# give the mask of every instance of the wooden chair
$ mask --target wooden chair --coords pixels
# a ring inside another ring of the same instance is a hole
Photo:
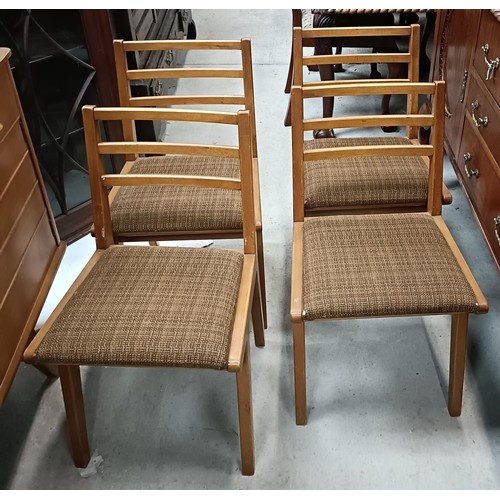
[[[348,155],[337,157],[318,154],[321,149],[352,147],[360,149],[373,146],[392,148],[399,145],[409,147],[418,144],[416,123],[426,122],[424,117],[419,117],[417,108],[418,94],[407,93],[407,115],[367,115],[303,120],[305,103],[310,99],[338,96],[360,99],[375,94],[368,89],[386,88],[389,93],[400,88],[397,81],[380,83],[374,82],[338,81],[330,84],[316,86],[292,87],[292,156],[295,172],[301,172],[304,194],[303,201],[306,216],[349,213],[367,213],[423,211],[427,206],[429,158],[411,154],[404,156],[381,155],[376,158],[357,155]],[[396,123],[407,127],[406,136],[382,137],[354,137],[305,140],[305,134],[318,126],[326,128],[336,127],[355,130],[360,127],[391,126]],[[442,203],[449,204],[452,200],[451,195],[443,182],[442,187]],[[303,154],[310,150],[316,150],[316,154]]]
[[[388,64],[388,81],[405,81],[419,82],[420,27],[418,24],[407,26],[319,28],[303,29],[299,27],[293,27],[293,86],[310,86],[337,83],[341,84],[359,82],[359,80],[334,80],[333,66],[337,64],[371,64],[384,63]],[[331,45],[352,47],[353,46],[370,49],[362,53],[348,54],[315,55],[309,56],[304,55],[304,46],[310,46],[312,40],[319,43],[327,39]],[[322,82],[303,82],[303,66],[318,66],[322,75]],[[334,98],[330,96],[323,99],[323,118],[333,117]],[[314,131],[315,138],[321,138],[334,137],[334,130],[323,130]],[[387,94],[382,97],[382,114],[388,114],[391,95]],[[408,45],[408,53],[397,52],[396,39],[404,40]],[[410,98],[410,105],[413,113],[418,112],[418,99]],[[385,52],[372,53],[371,49],[375,43],[380,46],[379,50],[385,47]],[[404,78],[400,78],[403,63],[407,65],[407,73]],[[290,125],[290,105],[285,120],[285,126]],[[395,127],[381,126],[385,132],[395,132]],[[369,79],[364,79],[363,83],[379,80],[373,76]]]
[[[251,123],[253,170],[257,239],[257,256],[265,326],[267,327],[267,314],[262,226],[252,65],[251,42],[248,38],[237,41],[173,40],[169,41],[132,41],[114,40],[114,47],[120,106],[129,107],[192,105],[237,105],[249,111]],[[234,193],[228,191],[215,194],[201,189],[194,189],[180,193],[176,187],[164,186],[139,193],[126,188],[115,189],[111,196],[111,214],[115,228],[115,242],[146,240],[152,241],[186,239],[229,238],[242,238],[242,224],[241,207],[234,201]],[[241,69],[213,68],[165,68],[150,70],[139,70],[129,69],[127,57],[139,51],[142,57],[148,53],[152,56],[162,51],[172,51],[176,50],[235,51],[241,54]],[[237,159],[184,156],[165,158],[161,157],[143,158],[137,161],[133,155],[128,154],[124,172],[171,173],[193,175],[238,176]],[[211,81],[230,78],[242,81],[243,95],[161,95],[132,97],[131,85],[135,80],[162,79],[207,78]],[[136,136],[134,122],[122,122],[125,140],[134,141]]]
[[[237,113],[204,112],[139,108],[99,108],[84,106],[83,112],[97,251],[24,353],[25,361],[35,364],[45,363],[58,365],[75,465],[84,468],[90,459],[79,367],[83,365],[212,368],[236,373],[240,430],[242,471],[246,476],[254,474],[254,458],[248,326],[249,316],[252,310],[255,343],[264,346],[263,329],[258,287],[253,186],[250,113],[246,110]],[[210,189],[228,189],[240,194],[242,202],[244,250],[123,245],[116,245],[107,190],[109,186],[128,186],[138,190],[147,185],[173,185],[186,188],[192,186]],[[138,142],[103,142],[99,132],[101,121],[130,119],[189,121],[227,124],[238,127],[239,147]],[[105,174],[103,156],[111,154],[148,154],[206,155],[239,159],[242,174],[236,178],[162,174]]]
[[[432,126],[432,143],[428,145],[351,145],[300,151],[294,147],[293,180],[293,195],[294,217],[291,287],[291,317],[293,334],[296,422],[304,426],[307,420],[306,385],[305,322],[323,319],[341,319],[440,314],[452,314],[448,411],[453,416],[460,416],[465,364],[468,317],[469,313],[485,313],[488,309],[487,302],[452,237],[441,215],[441,189],[443,169],[444,82],[429,83],[391,83],[358,85],[347,88],[339,85],[323,86],[337,95],[352,94],[430,94],[434,103],[431,114],[423,115],[335,118],[329,120],[336,126],[376,126],[388,124],[399,126]],[[304,217],[304,202],[303,165],[310,160],[357,158],[384,158],[410,155],[429,157],[430,167],[426,211],[414,213],[365,214]],[[323,120],[305,120],[297,113],[293,113],[294,125],[300,119],[309,130],[324,125]],[[293,142],[300,143],[302,128],[293,125]],[[301,92],[301,88],[293,88],[292,92]],[[303,89],[304,95],[313,90]]]

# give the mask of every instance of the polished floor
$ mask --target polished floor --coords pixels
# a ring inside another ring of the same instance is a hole
[[[452,419],[446,410],[450,319],[445,316],[308,323],[306,338],[307,349],[309,422],[305,427],[296,427],[294,417],[291,327],[289,317],[292,212],[291,207],[291,153],[290,130],[282,125],[288,97],[283,93],[289,62],[291,19],[290,10],[193,10],[199,39],[238,39],[246,36],[252,39],[267,282],[269,321],[265,348],[251,348],[256,462],[256,475],[244,478],[240,472],[236,387],[233,374],[210,371],[175,369],[84,368],[83,381],[91,449],[94,454],[93,466],[81,471],[73,467],[66,437],[64,410],[58,381],[50,381],[30,366],[22,365],[7,399],[0,411],[0,489],[499,489],[500,482],[500,275],[448,160],[445,166],[445,181],[455,201],[442,213],[491,306],[489,314],[470,318],[469,349],[462,417]],[[41,322],[92,253],[95,244],[89,235],[70,246],[42,317]],[[210,140],[223,143],[225,136],[216,126],[207,131],[167,127],[166,135],[173,138],[189,134],[210,134]],[[188,53],[185,65],[207,63],[206,54]],[[207,61],[215,65],[231,65],[237,62],[219,53]],[[345,98],[335,103],[339,113],[353,105]],[[213,245],[228,246],[239,242],[217,242]],[[317,73],[306,76],[314,80]]]

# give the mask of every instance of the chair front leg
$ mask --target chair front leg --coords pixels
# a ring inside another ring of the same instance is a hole
[[[236,374],[238,402],[239,425],[240,445],[242,470],[242,474],[249,476],[254,474],[255,468],[254,443],[253,426],[252,392],[251,385],[250,352],[250,346],[247,334],[246,336],[245,347],[245,353],[242,365],[240,369]]]
[[[90,455],[86,423],[80,373],[80,367],[73,365],[58,365],[67,422],[74,463],[76,467],[85,468],[88,464],[90,460]]]
[[[449,373],[449,387],[448,408],[450,416],[460,416],[461,412],[465,367],[467,347],[468,321],[468,313],[452,314],[451,333],[450,364]]]
[[[292,322],[294,361],[294,372],[295,394],[296,424],[299,425],[306,425],[307,421],[306,379],[306,368],[305,345],[305,325],[303,321],[299,322]]]

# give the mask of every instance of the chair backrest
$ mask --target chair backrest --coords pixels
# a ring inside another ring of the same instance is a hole
[[[92,204],[97,248],[105,249],[114,243],[108,188],[115,186],[158,186],[162,185],[191,186],[218,189],[228,189],[241,191],[242,200],[244,253],[255,254],[255,212],[253,190],[252,157],[252,132],[250,122],[250,112],[246,110],[236,112],[220,112],[168,109],[142,108],[100,108],[93,106],[84,106],[82,110],[92,199]],[[225,124],[238,127],[238,146],[155,142],[143,142],[124,140],[120,142],[108,142],[101,138],[101,122],[112,121],[129,122],[135,120],[160,120]],[[103,159],[104,155],[129,155],[127,154],[184,155],[220,157],[238,159],[240,166],[240,179],[215,177],[155,174],[106,174]]]
[[[420,26],[416,23],[410,26],[362,27],[316,28],[304,29],[300,27],[293,27],[293,51],[294,57],[293,66],[299,70],[294,72],[293,85],[304,85],[303,78],[303,67],[313,65],[336,64],[398,63],[408,63],[408,81],[419,81]],[[361,48],[370,48],[377,45],[389,46],[391,41],[407,39],[408,52],[403,53],[385,52],[373,53],[369,51],[346,54],[314,55],[305,55],[302,47],[310,45],[309,41],[321,38],[330,38],[333,46],[355,46]],[[315,83],[306,83],[306,85]]]
[[[120,106],[125,107],[165,106],[182,105],[240,105],[249,112],[252,125],[252,146],[253,156],[257,158],[257,145],[251,46],[250,38],[239,40],[176,40],[132,41],[114,40],[114,52],[120,102]],[[213,51],[239,51],[241,55],[241,68],[188,67],[176,68],[134,69],[129,68],[127,53],[139,51],[142,57],[145,52],[178,51],[192,50]],[[135,80],[159,79],[199,78],[222,79],[230,78],[243,80],[243,95],[235,95],[206,94],[200,95],[159,95],[136,97],[132,97],[131,82]],[[134,124],[129,122],[123,122],[125,140],[135,140],[135,131]]]
[[[368,157],[397,156],[421,156],[428,157],[429,165],[429,175],[427,209],[433,216],[441,214],[443,167],[444,135],[444,82],[422,83],[396,82],[358,83],[340,83],[305,88],[296,86],[292,87],[292,144],[294,221],[299,222],[304,220],[304,161],[325,160],[361,156]],[[415,114],[411,113],[390,115],[371,115],[309,119],[304,119],[303,103],[305,99],[318,97],[341,96],[384,95],[382,94],[395,94],[411,96],[429,95],[432,101],[432,109],[430,114]],[[304,133],[317,129],[393,126],[432,127],[430,145],[420,145],[415,139],[411,145],[390,145],[356,146],[310,149],[306,151],[304,147]]]
[[[337,80],[325,82],[303,82],[303,66],[333,64],[406,63],[408,66],[407,79],[388,80],[384,81],[402,81],[419,82],[420,25],[416,24],[409,26],[320,28],[304,29],[300,27],[293,27],[293,85],[305,87],[328,83],[337,84],[358,80]],[[377,45],[388,46],[397,40],[407,40],[408,52],[381,52],[373,53],[368,51],[345,54],[315,55],[305,55],[303,48],[310,45],[310,40],[315,40],[329,37],[333,46],[354,46],[367,49]],[[412,96],[408,101],[408,113],[414,114],[418,112],[418,96]],[[380,80],[362,80],[366,82],[377,82]]]

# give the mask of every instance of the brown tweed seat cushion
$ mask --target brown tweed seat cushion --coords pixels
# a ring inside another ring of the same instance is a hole
[[[60,364],[183,367],[226,369],[233,324],[234,312],[240,284],[243,261],[243,254],[230,250],[159,247],[121,246],[108,249],[67,304],[42,341],[35,353],[35,362]]]
[[[111,214],[114,233],[168,232],[172,231],[242,229],[242,219],[241,196],[238,191],[206,188],[171,186],[136,186],[120,188],[111,206]],[[239,160],[230,158],[187,156],[157,156],[137,159],[132,167],[130,173],[137,174],[151,174],[156,173],[186,175],[195,175],[240,178]]]
[[[304,320],[382,316],[441,314],[457,312],[474,312],[477,306],[476,298],[443,236],[430,215],[423,213],[407,214],[359,215],[344,215],[308,218],[304,222],[303,289]]]
[[[427,197],[428,177],[429,170],[421,157],[355,157],[304,162],[304,192],[306,209],[325,207],[345,207],[361,205],[412,204],[420,204],[425,205]],[[401,137],[379,138],[333,138],[305,141],[304,148],[309,149],[372,145],[406,145],[411,143],[408,138]]]

